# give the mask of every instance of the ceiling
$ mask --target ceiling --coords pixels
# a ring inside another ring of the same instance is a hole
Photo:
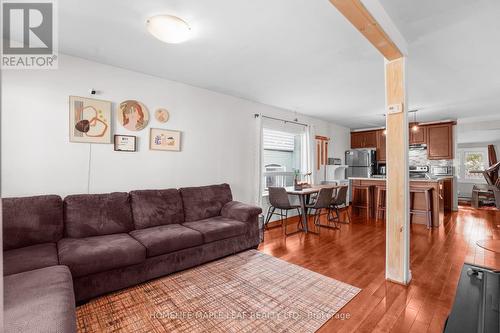
[[[60,52],[189,84],[314,116],[353,128],[380,126],[384,124],[384,90],[383,57],[340,14],[327,0],[256,0],[252,1],[232,0],[155,0],[145,1],[123,0],[66,0],[58,2],[59,18],[59,48]],[[500,107],[500,19],[500,0],[380,0],[409,44],[408,74],[409,108],[419,108],[418,120],[428,121],[499,113]],[[170,14],[180,16],[192,26],[194,37],[186,43],[174,45],[164,44],[148,34],[144,23],[147,18],[157,14]]]

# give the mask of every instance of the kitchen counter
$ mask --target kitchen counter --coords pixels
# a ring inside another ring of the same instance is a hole
[[[452,211],[453,176],[444,176],[430,179],[409,179],[410,188],[420,189],[427,188],[431,188],[431,200],[432,222],[433,227],[438,227],[443,223],[444,219],[445,211]],[[370,195],[371,207],[368,213],[371,217],[376,217],[376,208],[378,188],[386,186],[386,178],[370,177],[349,177],[353,186],[358,185],[370,187]],[[412,207],[419,210],[425,209],[425,197],[423,193],[414,193],[410,198]],[[362,204],[366,201],[365,196],[352,193],[352,199],[354,206]],[[414,215],[411,218],[411,223],[426,224],[425,218],[419,215]],[[386,198],[381,198],[382,204]]]
[[[453,176],[438,176],[440,177],[425,179],[427,178],[409,178],[409,181],[412,182],[416,181],[419,182],[437,182],[442,181],[448,179],[452,179],[455,177]],[[349,177],[349,180],[367,180],[382,181],[386,181],[386,177]]]

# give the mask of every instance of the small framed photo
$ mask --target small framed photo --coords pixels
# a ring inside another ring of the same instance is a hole
[[[136,152],[137,150],[137,138],[136,136],[124,135],[114,135],[114,150],[116,151],[129,152]]]
[[[176,151],[180,151],[181,143],[181,132],[179,131],[162,129],[152,128],[150,130],[150,150]]]

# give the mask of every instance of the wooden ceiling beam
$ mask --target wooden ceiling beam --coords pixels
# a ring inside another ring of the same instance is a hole
[[[367,38],[369,42],[379,50],[386,59],[393,60],[403,57],[403,54],[396,45],[366,8],[360,0],[329,0],[343,15],[358,30]]]

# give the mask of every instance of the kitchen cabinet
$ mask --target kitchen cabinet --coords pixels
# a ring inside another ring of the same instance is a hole
[[[426,126],[418,126],[418,128],[415,132],[410,126],[409,136],[410,144],[427,144],[426,137],[427,130]]]
[[[430,125],[426,126],[427,148],[428,159],[433,160],[449,160],[453,159],[453,130],[452,123],[445,123],[441,124]]]
[[[376,157],[378,162],[385,162],[386,160],[386,135],[384,134],[384,130],[378,130],[377,133],[377,142],[376,146],[377,150]]]
[[[352,149],[361,148],[376,148],[377,142],[377,131],[366,131],[362,132],[351,132],[351,147]]]
[[[453,128],[454,122],[447,122],[445,123],[440,123],[424,125],[420,125],[417,131],[409,130],[409,144],[427,144],[427,156],[429,160],[449,160],[453,159]],[[386,136],[383,129],[378,130],[372,130],[355,132],[351,132],[351,149],[362,148],[377,148],[377,162],[386,162]]]
[[[352,132],[351,135],[351,147],[352,149],[363,148],[363,144],[364,136],[363,132]]]

